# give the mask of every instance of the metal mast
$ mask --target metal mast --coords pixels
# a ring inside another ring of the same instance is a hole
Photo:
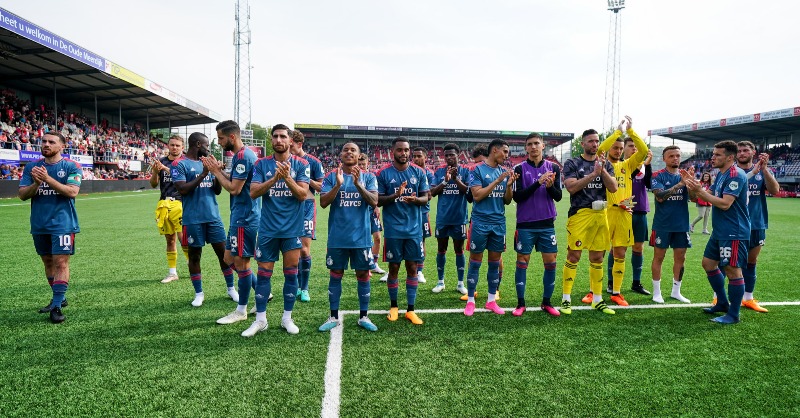
[[[249,49],[251,42],[251,33],[249,25],[250,15],[249,0],[236,0],[234,43],[236,52],[235,67],[235,88],[234,119],[243,128],[249,128],[251,121],[250,71],[251,70]]]
[[[607,0],[610,16],[607,59],[607,70],[605,88],[604,113],[603,118],[603,131],[606,132],[615,128],[619,118],[620,75],[621,51],[621,23],[622,23],[620,11],[625,7],[625,0]]]

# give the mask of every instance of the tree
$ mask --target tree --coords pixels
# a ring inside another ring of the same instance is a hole
[[[271,139],[271,128],[262,126],[255,123],[251,123],[249,128],[253,130],[254,139],[265,141],[264,142],[264,155],[267,156],[272,155],[274,151],[273,150]]]
[[[211,141],[209,149],[212,155],[219,161],[223,161],[223,151],[221,147],[218,143],[216,139],[215,139]]]

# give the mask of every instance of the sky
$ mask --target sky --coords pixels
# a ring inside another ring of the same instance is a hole
[[[308,123],[564,132],[579,133],[588,128],[602,130],[610,11],[602,0],[482,0],[315,0],[277,1],[251,1],[252,121],[263,125]],[[651,129],[799,106],[800,45],[796,20],[800,13],[800,2],[783,0],[757,2],[738,0],[629,0],[622,11],[620,113],[632,116],[635,129],[644,136]],[[234,108],[234,52],[233,39],[235,0],[192,0],[113,2],[89,0],[3,0],[2,7],[230,118]]]

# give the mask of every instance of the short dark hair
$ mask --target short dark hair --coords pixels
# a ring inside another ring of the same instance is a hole
[[[443,150],[443,151],[454,150],[458,153],[460,152],[460,149],[458,145],[454,143],[448,143],[444,145]]]
[[[716,143],[714,146],[716,148],[724,149],[726,156],[734,155],[738,152],[738,148],[737,143],[731,140],[727,140]]]
[[[409,140],[406,138],[401,136],[394,139],[391,144],[393,149],[395,147],[396,143],[400,142],[404,142],[409,143]]]
[[[627,137],[624,139],[624,143],[626,146],[628,142],[633,142],[633,139],[629,137]]]
[[[207,139],[206,135],[200,132],[193,132],[188,138],[188,142],[190,147],[195,146],[197,146],[198,141],[199,141],[203,138]]]
[[[588,129],[584,131],[583,132],[581,137],[583,138],[589,135],[595,134],[599,134],[598,133],[595,129]]]
[[[356,143],[352,141],[347,141],[349,142],[345,142],[341,147],[340,149],[341,151],[344,147],[345,146],[349,144],[355,145],[356,147],[359,151],[359,155],[358,159],[360,159],[362,154],[363,156],[364,154],[360,152],[360,147]],[[296,131],[294,132],[298,132],[300,131]],[[297,140],[296,142],[298,142]]]
[[[756,147],[754,143],[750,141],[745,140],[737,143],[737,147],[748,147],[753,150],[755,151],[756,149]]]
[[[277,130],[286,130],[289,136],[292,137],[293,133],[291,129],[287,126],[283,124],[277,124],[272,127],[271,132],[275,132]]]
[[[497,147],[508,146],[508,144],[505,140],[499,139],[493,139],[489,144],[487,148],[488,153],[491,153],[493,149]]]
[[[413,152],[421,152],[426,155],[427,155],[427,149],[421,146],[418,146],[413,149]]]
[[[488,150],[486,144],[479,144],[472,148],[472,159],[477,158],[480,156],[484,156],[484,157],[488,156]]]
[[[533,138],[537,138],[541,140],[544,138],[538,133],[533,132],[535,133],[531,133],[526,137],[526,141]]]
[[[672,145],[665,147],[662,151],[662,159],[666,152],[673,150],[677,150],[680,151],[680,149],[678,146],[674,145]]]
[[[50,135],[58,137],[60,141],[63,145],[66,145],[67,142],[66,139],[60,132],[54,130],[46,133],[43,135]]]
[[[222,133],[224,135],[229,135],[233,134],[236,135],[240,135],[241,131],[240,127],[237,122],[231,120],[227,120],[221,122],[217,124],[215,130]]]
[[[305,138],[303,134],[299,130],[295,130],[291,132],[292,141],[293,141],[297,143],[303,143]]]

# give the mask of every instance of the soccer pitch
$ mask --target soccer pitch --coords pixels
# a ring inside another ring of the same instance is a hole
[[[327,234],[327,210],[318,209],[318,239],[314,244],[309,303],[296,302],[293,317],[302,332],[292,337],[280,328],[282,275],[277,268],[272,290],[276,297],[268,309],[269,329],[248,340],[239,335],[252,320],[222,327],[214,321],[234,309],[210,246],[205,248],[202,262],[206,300],[201,308],[190,307],[193,293],[183,255],[178,255],[180,280],[165,285],[158,282],[167,273],[163,239],[157,234],[153,220],[157,192],[80,195],[76,201],[82,231],[76,238],[65,323],[56,326],[36,310],[47,303],[51,295],[29,233],[29,202],[0,199],[0,265],[3,287],[0,304],[0,416],[332,416],[355,417],[380,416],[800,416],[800,374],[797,370],[800,287],[796,285],[794,237],[800,236],[800,201],[769,198],[770,228],[759,263],[756,296],[771,312],[762,315],[743,308],[741,324],[726,327],[711,323],[699,309],[710,302],[711,291],[700,263],[707,236],[696,233],[687,257],[683,294],[694,302],[691,306],[668,300],[666,306],[650,307],[650,298],[629,292],[631,268],[628,262],[623,292],[632,306],[612,316],[584,309],[556,319],[533,309],[520,318],[483,312],[465,318],[455,287],[455,264],[451,248],[446,273],[447,289],[438,295],[430,292],[436,281],[435,238],[427,239],[426,284],[420,284],[416,307],[425,324],[417,327],[402,318],[393,324],[382,314],[389,306],[386,286],[373,276],[371,318],[380,330],[372,334],[356,326],[358,304],[352,271],[344,276],[341,309],[345,310],[344,326],[323,334],[316,329],[329,315],[324,257]],[[515,207],[508,206],[508,244],[499,306],[515,308],[513,232]],[[565,254],[567,197],[558,204],[556,230],[560,244],[554,304],[560,300],[561,272]],[[541,257],[533,253],[528,271],[527,305],[537,308],[541,297]],[[572,298],[577,304],[588,289],[588,254],[583,254]],[[650,289],[652,249],[646,248],[643,284]],[[476,300],[481,308],[486,296],[485,262]],[[668,251],[662,288],[668,296],[671,255]],[[228,198],[224,191],[218,201],[227,226]],[[401,283],[399,303],[405,306],[405,291]],[[435,200],[430,219],[435,219]]]

